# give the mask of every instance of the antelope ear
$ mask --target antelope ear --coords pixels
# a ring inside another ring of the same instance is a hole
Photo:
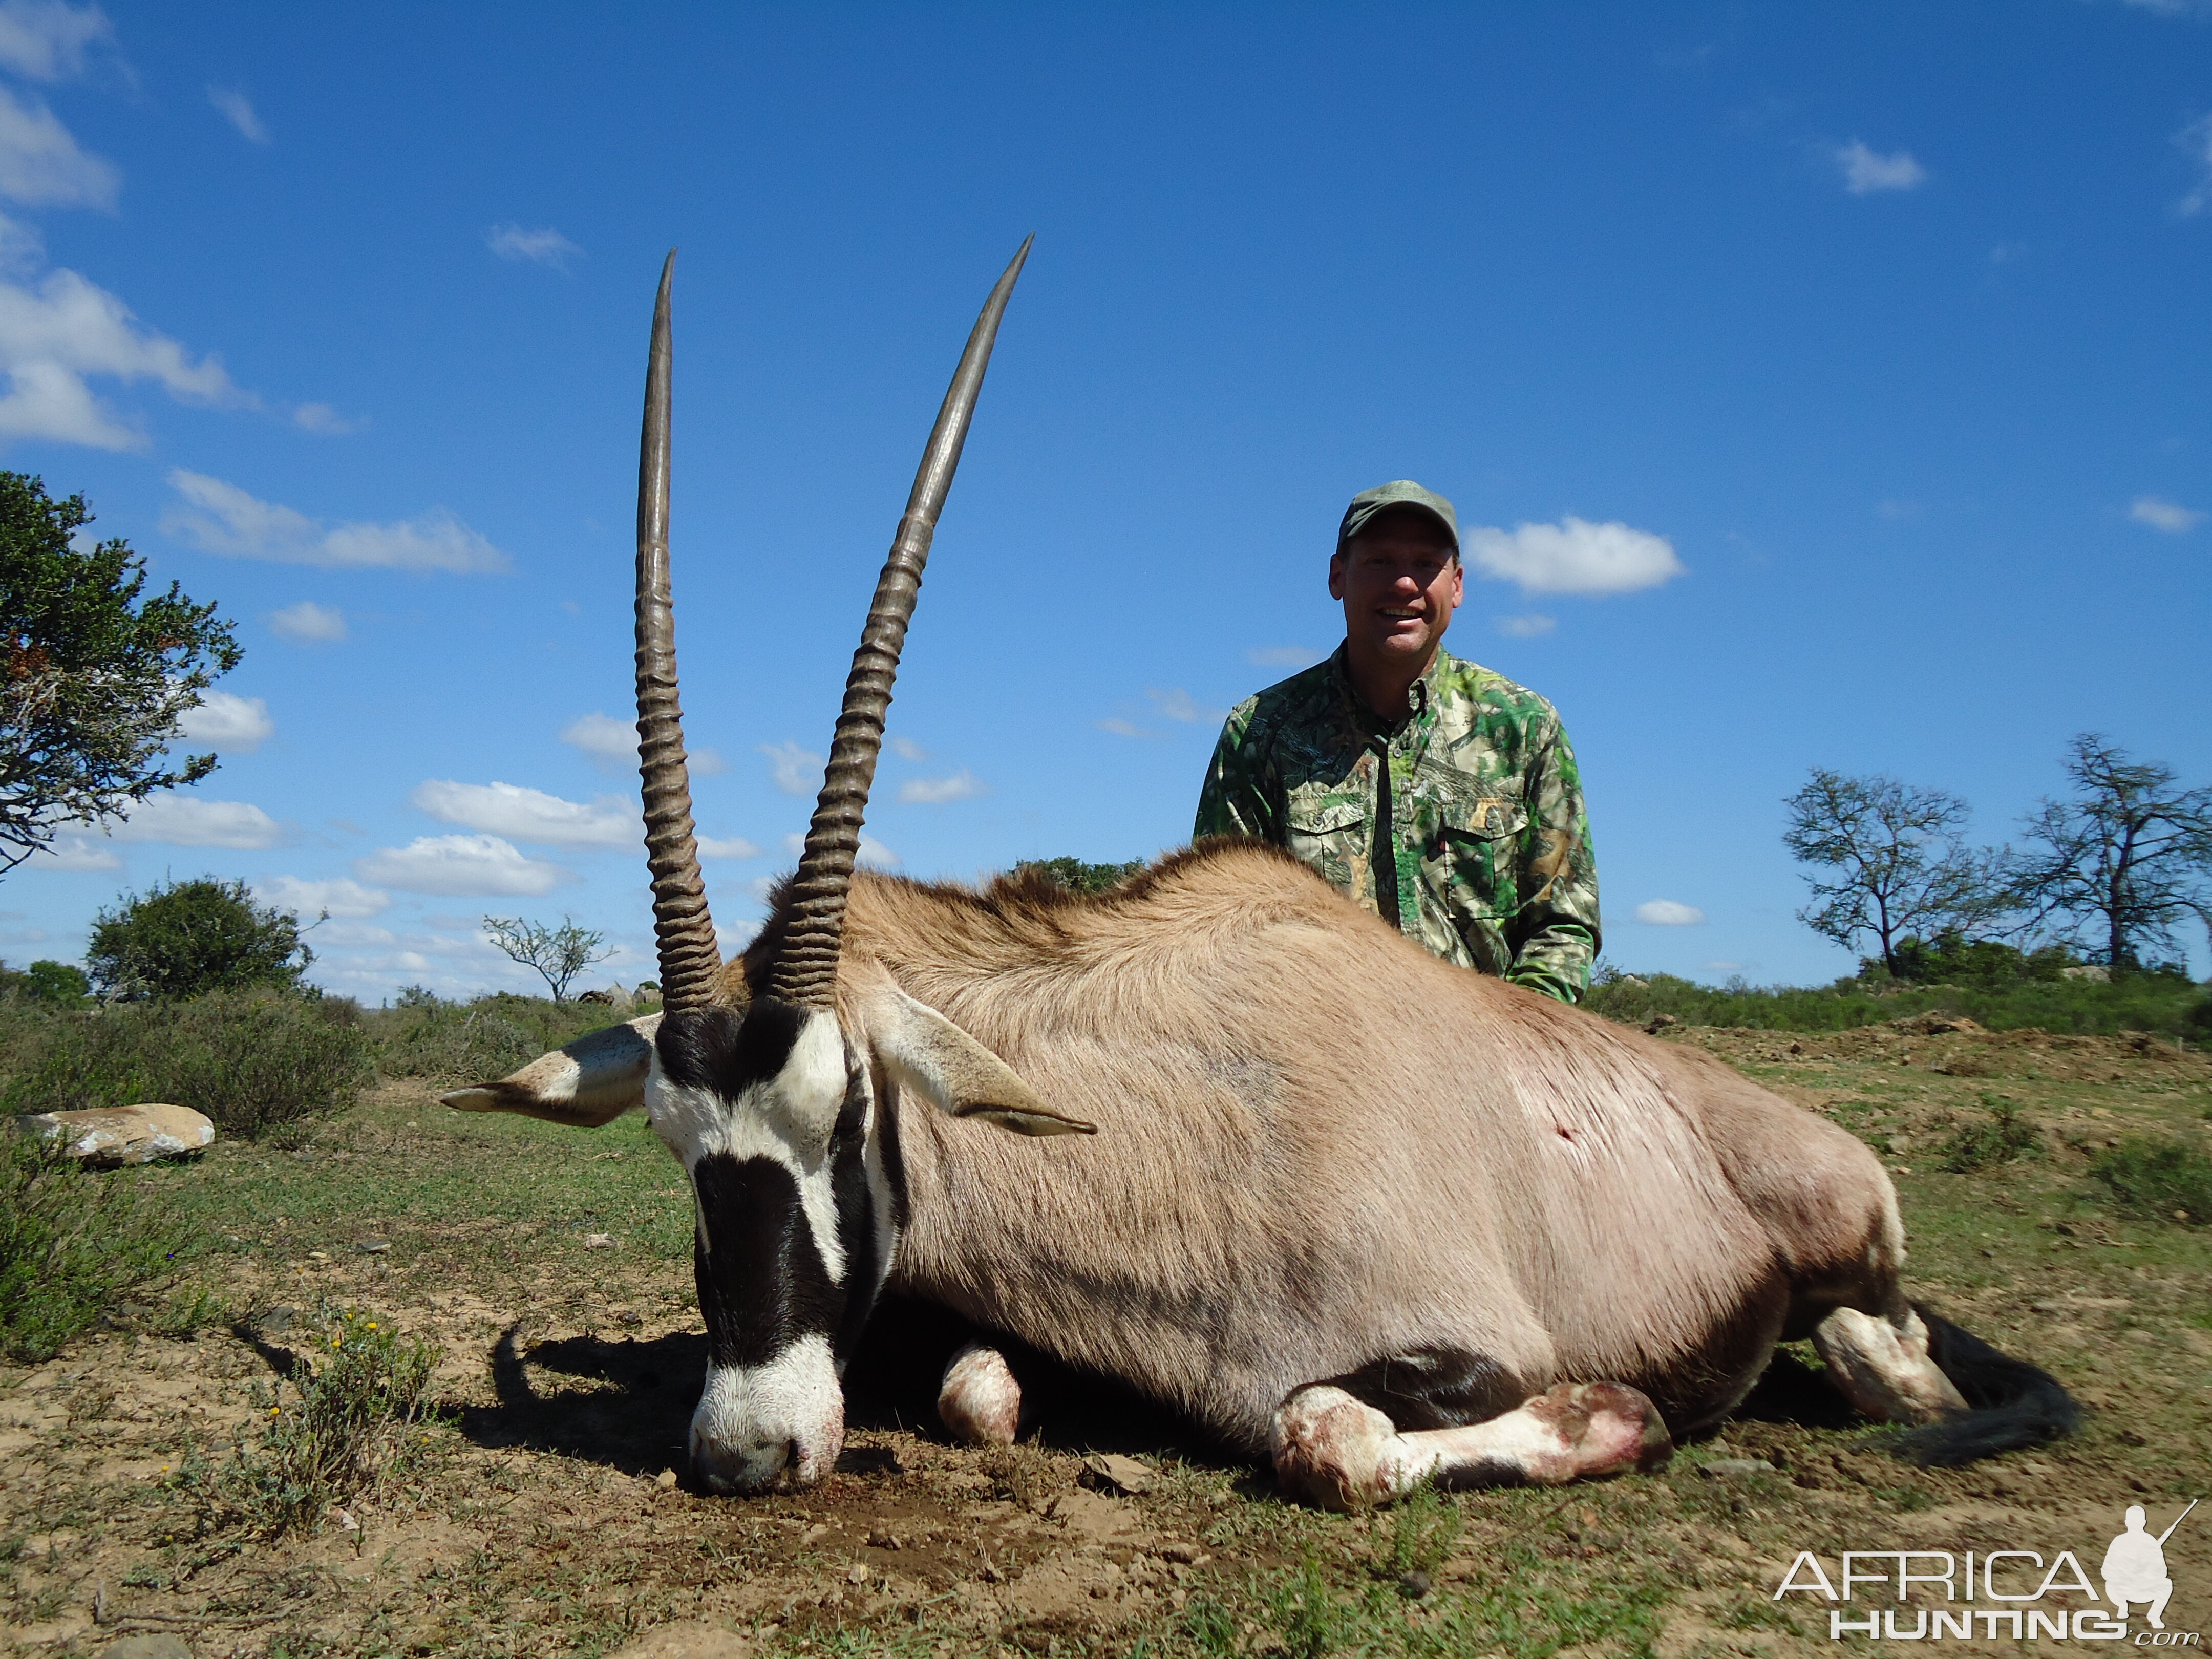
[[[1047,1107],[1001,1059],[944,1015],[906,994],[886,977],[866,996],[864,1018],[872,1047],[902,1085],[916,1091],[951,1117],[981,1119],[1014,1133],[1036,1136],[1096,1133],[1095,1124],[1066,1116]]]
[[[590,1033],[538,1058],[505,1079],[483,1085],[451,1091],[440,1097],[442,1103],[460,1111],[514,1113],[571,1127],[598,1127],[627,1110],[641,1105],[660,1014],[657,1013]]]

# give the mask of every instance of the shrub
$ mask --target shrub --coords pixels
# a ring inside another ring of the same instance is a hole
[[[1965,1123],[1957,1127],[1938,1151],[1940,1167],[1951,1173],[1968,1174],[1994,1164],[2040,1157],[2045,1150],[2042,1136],[2032,1122],[2020,1115],[2012,1102],[1985,1094],[1982,1102],[1993,1114],[1989,1121]]]
[[[57,1020],[40,1060],[9,1080],[4,1104],[16,1112],[53,1111],[167,1101],[204,1112],[226,1133],[249,1137],[347,1108],[373,1076],[374,1044],[352,1004],[339,999],[307,999],[250,992],[212,994],[188,1002],[119,1005]]]
[[[2129,1139],[2100,1156],[2091,1165],[2088,1174],[2106,1189],[2116,1208],[2142,1218],[2201,1226],[2212,1221],[2212,1160],[2203,1151],[2178,1141],[2145,1137]]]
[[[1107,892],[1146,867],[1143,860],[1120,863],[1089,863],[1069,856],[1048,860],[1018,861],[1014,869],[1017,874],[1033,874],[1074,892],[1091,894]]]
[[[0,993],[33,1004],[64,1008],[82,1007],[91,989],[84,972],[72,965],[51,960],[33,961],[27,969],[15,970],[0,964]]]
[[[402,990],[397,1006],[368,1014],[365,1021],[381,1042],[380,1069],[388,1076],[478,1081],[505,1075],[539,1054],[616,1021],[605,1005],[556,1003],[545,999],[498,994],[465,1003],[444,1001],[416,986]]]
[[[317,1524],[330,1509],[373,1488],[382,1480],[419,1462],[428,1440],[427,1389],[441,1351],[423,1340],[400,1336],[385,1322],[356,1308],[337,1309],[325,1303],[306,1328],[289,1372],[265,1400],[259,1445],[240,1447],[234,1466],[213,1478],[214,1496],[226,1499],[270,1534]]]
[[[216,990],[295,988],[313,955],[301,941],[296,915],[255,904],[246,883],[206,877],[160,887],[96,915],[86,959],[93,979],[105,992],[131,999],[187,999]]]
[[[44,1361],[132,1290],[165,1274],[183,1237],[182,1229],[157,1209],[127,1176],[96,1176],[31,1135],[0,1129],[0,1350],[23,1364]]]

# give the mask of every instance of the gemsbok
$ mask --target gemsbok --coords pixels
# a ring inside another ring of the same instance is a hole
[[[697,861],[680,720],[668,567],[671,253],[653,319],[641,447],[635,619],[641,766],[664,1009],[550,1052],[505,1079],[445,1095],[447,1105],[595,1127],[641,1104],[696,1191],[696,1274],[710,1361],[689,1436],[695,1476],[709,1491],[745,1492],[822,1477],[842,1448],[843,1364],[887,1290],[944,1305],[981,1329],[945,1373],[940,1413],[956,1437],[1004,1443],[1017,1432],[1020,1389],[990,1333],[1133,1387],[1248,1454],[1268,1453],[1285,1490],[1332,1508],[1389,1500],[1427,1478],[1446,1486],[1551,1483],[1652,1467],[1744,1397],[1779,1340],[1809,1336],[1848,1401],[1871,1418],[1912,1425],[1911,1455],[1951,1463],[2067,1432],[2076,1409],[2059,1384],[1905,1299],[1904,1234],[1890,1179],[1858,1139],[1703,1055],[1437,960],[1273,848],[1221,841],[1171,854],[1103,896],[1079,896],[1018,875],[976,889],[855,872],[855,854],[899,656],[930,546],[1026,242],[989,295],[939,415],[857,649],[804,854],[740,961],[721,962]]]

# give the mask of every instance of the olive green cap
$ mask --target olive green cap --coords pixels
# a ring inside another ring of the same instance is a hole
[[[1401,479],[1389,482],[1354,496],[1345,514],[1339,532],[1336,551],[1340,552],[1377,514],[1395,507],[1410,507],[1426,512],[1442,523],[1455,553],[1460,549],[1455,512],[1450,501],[1413,481]]]

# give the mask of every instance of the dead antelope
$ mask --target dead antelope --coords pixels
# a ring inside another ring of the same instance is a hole
[[[1447,1486],[1559,1481],[1650,1466],[1743,1397],[1780,1340],[1810,1335],[1849,1400],[1872,1417],[1917,1425],[1917,1454],[1952,1462],[2066,1431],[2075,1408],[2056,1382],[1905,1301],[1903,1232],[1888,1176],[1857,1139],[1709,1059],[1437,960],[1273,849],[1223,842],[1172,855],[1103,898],[1079,898],[1018,878],[977,890],[854,873],[854,857],[897,660],[928,550],[1025,244],[989,296],[939,416],[857,651],[804,856],[740,963],[720,962],[696,856],[678,705],[667,558],[670,271],[664,270],[653,329],[641,463],[636,625],[641,768],[665,1012],[597,1033],[447,1103],[593,1127],[641,1103],[696,1193],[696,1273],[711,1360],[690,1435],[697,1479],[722,1492],[820,1478],[842,1442],[842,1367],[884,1291],[913,1294],[1166,1403],[1235,1447],[1269,1453],[1285,1488],[1329,1506],[1385,1500],[1432,1476]],[[1016,1432],[1020,1390],[995,1349],[971,1344],[946,1372],[941,1410],[956,1435],[1004,1443]]]

